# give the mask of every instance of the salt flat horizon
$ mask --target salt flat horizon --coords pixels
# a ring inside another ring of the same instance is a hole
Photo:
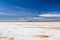
[[[0,40],[60,40],[60,22],[0,22]]]
[[[0,22],[60,22],[60,20],[0,20]]]

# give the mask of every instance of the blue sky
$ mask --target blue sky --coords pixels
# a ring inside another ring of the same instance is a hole
[[[0,0],[0,20],[17,20],[21,19],[19,20],[24,19],[30,20],[31,18],[31,20],[35,19],[40,20],[60,20],[60,0]]]

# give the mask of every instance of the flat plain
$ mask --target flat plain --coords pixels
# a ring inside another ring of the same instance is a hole
[[[60,40],[60,22],[0,22],[0,40]]]

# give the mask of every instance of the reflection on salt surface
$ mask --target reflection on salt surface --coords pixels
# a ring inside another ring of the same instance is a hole
[[[56,22],[37,22],[37,23],[34,22],[34,23],[33,22],[31,23],[31,22],[0,22],[0,32],[2,37],[6,37],[7,40],[53,40],[54,39],[54,40],[57,40],[57,38],[60,38],[60,30],[56,29],[56,30],[53,30],[54,28],[57,28],[57,26],[60,27],[59,25],[60,22],[58,22],[56,23]],[[3,40],[4,38],[2,39],[0,38],[1,40]],[[51,25],[51,27],[49,25]],[[55,25],[55,24],[57,24]],[[51,28],[49,29],[49,28]],[[56,25],[57,25],[57,26]],[[55,26],[55,27],[54,26]]]

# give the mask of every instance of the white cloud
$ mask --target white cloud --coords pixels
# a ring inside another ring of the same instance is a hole
[[[60,17],[60,14],[42,14],[38,16],[47,17]]]

